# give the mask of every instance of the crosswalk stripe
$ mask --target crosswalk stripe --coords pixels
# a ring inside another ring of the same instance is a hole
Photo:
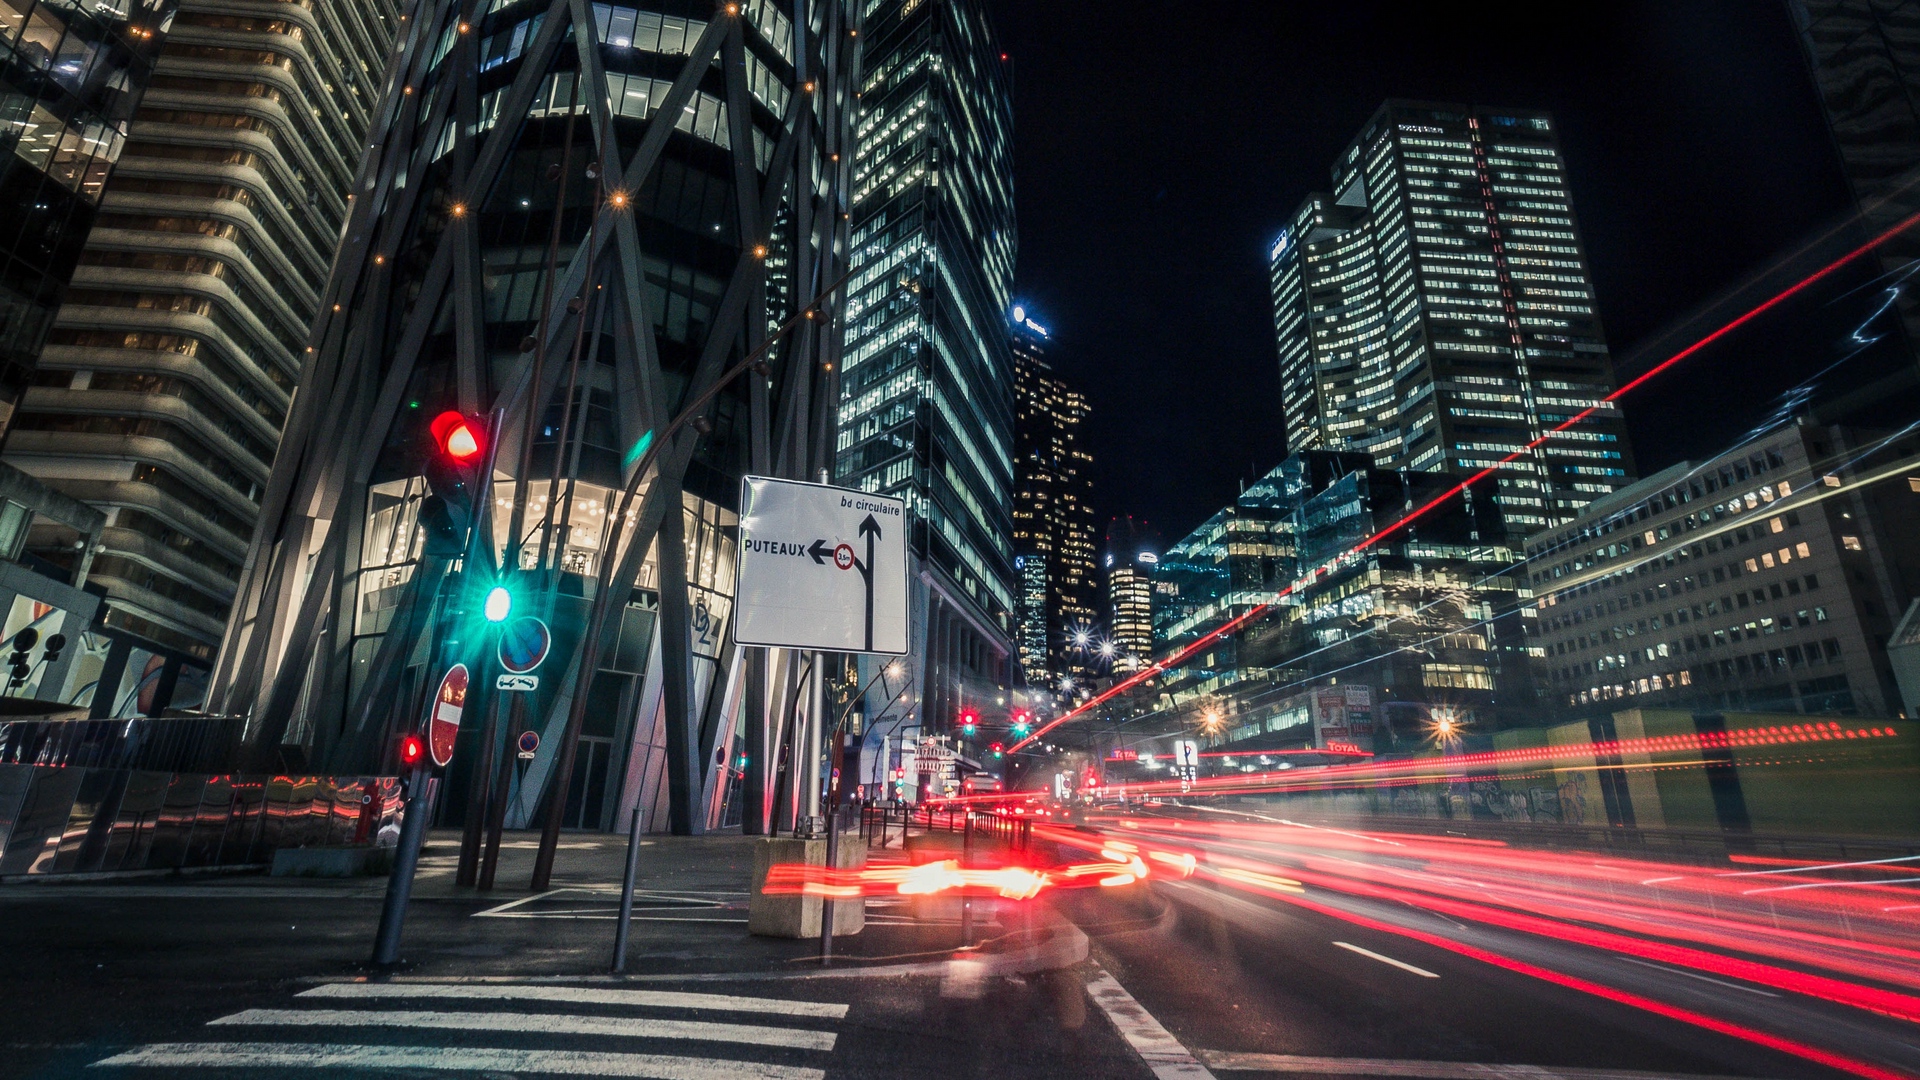
[[[849,1011],[846,1004],[683,992],[553,986],[495,984],[329,983],[301,992],[300,998],[363,999],[428,998],[468,1000],[517,1000],[581,1004],[645,1006],[763,1013],[801,1017],[840,1019]]]
[[[210,1025],[362,1027],[367,1026],[553,1034],[664,1038],[712,1041],[830,1051],[838,1037],[834,1032],[689,1020],[495,1012],[461,1012],[349,1010],[250,1009],[211,1021]]]
[[[404,1069],[468,1072],[492,1071],[554,1075],[593,1076],[658,1080],[825,1080],[822,1069],[736,1061],[642,1054],[536,1050],[282,1043],[167,1043],[141,1047],[95,1063],[95,1067],[234,1068],[271,1069],[331,1068]]]

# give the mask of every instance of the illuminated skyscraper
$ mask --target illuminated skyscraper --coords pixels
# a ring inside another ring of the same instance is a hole
[[[962,699],[971,703],[1004,691],[1010,677],[1015,589],[1012,538],[1014,377],[1004,319],[1010,308],[1016,241],[1012,178],[1011,83],[983,0],[882,0],[867,6],[853,186],[851,263],[835,475],[840,484],[904,497],[915,519],[915,654],[927,656],[921,696],[929,732],[950,721]]]
[[[338,237],[400,16],[394,1],[263,7],[245,0],[183,0],[106,192],[99,214],[6,447],[8,462],[108,514],[90,576],[109,593],[107,626],[166,651],[208,662],[224,626]],[[53,560],[68,546],[49,534],[34,552]]]
[[[1023,581],[1017,620],[1022,663],[1030,683],[1050,683],[1050,676],[1084,671],[1088,656],[1073,646],[1069,635],[1077,629],[1090,631],[1100,617],[1095,605],[1094,518],[1091,502],[1091,455],[1082,447],[1081,430],[1089,411],[1085,397],[1055,374],[1044,359],[1049,333],[1018,305],[1012,311],[1012,346],[1016,384],[1015,457],[1016,488],[1013,506],[1013,542]],[[1037,600],[1024,586],[1037,561],[1045,579]],[[1030,642],[1039,644],[1038,656],[1030,657]]]
[[[1500,468],[1494,499],[1510,527],[1521,531],[1568,519],[1589,503],[1632,481],[1634,469],[1623,421],[1608,396],[1614,378],[1551,117],[1534,111],[1389,101],[1370,120],[1332,168],[1333,194],[1310,194],[1272,245],[1269,261],[1289,448],[1366,451],[1383,468],[1472,473],[1528,445],[1553,426],[1591,407],[1596,414]]]
[[[1160,556],[1158,536],[1143,522],[1129,516],[1113,518],[1107,530],[1103,567],[1107,578],[1107,631],[1105,640],[1111,647],[1111,666],[1116,671],[1136,671],[1153,659],[1153,578]]]
[[[7,431],[95,217],[107,179],[125,145],[129,121],[149,79],[175,7],[173,0],[125,0],[79,4],[6,0],[0,3],[0,412],[0,434]]]

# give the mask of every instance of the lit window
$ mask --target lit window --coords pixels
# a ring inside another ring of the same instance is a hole
[[[1841,480],[1835,475],[1831,474],[1827,474],[1822,477],[1822,481],[1827,487],[1837,488],[1841,486]]]
[[[1801,557],[1805,558],[1811,556],[1810,545],[1806,542],[1800,542],[1795,547],[1796,553]]]
[[[1770,519],[1769,525],[1770,529],[1773,533],[1778,533],[1783,532],[1785,528],[1785,524],[1782,517],[1777,516]]]
[[[1910,489],[1915,492],[1920,492],[1920,477],[1908,477],[1909,481]]]
[[[1863,550],[1863,546],[1858,536],[1844,535],[1841,538],[1843,548],[1847,550],[1858,551]]]

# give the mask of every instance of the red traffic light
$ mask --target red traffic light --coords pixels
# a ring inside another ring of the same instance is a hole
[[[467,464],[480,456],[484,450],[484,434],[472,419],[456,411],[446,411],[435,417],[429,426],[437,449],[460,464]]]
[[[402,765],[409,767],[416,765],[424,758],[426,751],[425,741],[417,734],[410,734],[403,737],[400,746],[400,757]]]

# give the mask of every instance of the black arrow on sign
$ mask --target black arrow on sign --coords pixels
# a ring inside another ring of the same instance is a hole
[[[824,564],[832,555],[834,548],[823,539],[817,539],[807,552],[817,564]]]
[[[856,568],[861,572],[866,590],[865,615],[865,651],[871,653],[873,649],[873,567],[875,555],[875,543],[881,533],[881,526],[870,513],[859,526],[859,531],[866,539],[866,560],[862,562],[856,560]]]

